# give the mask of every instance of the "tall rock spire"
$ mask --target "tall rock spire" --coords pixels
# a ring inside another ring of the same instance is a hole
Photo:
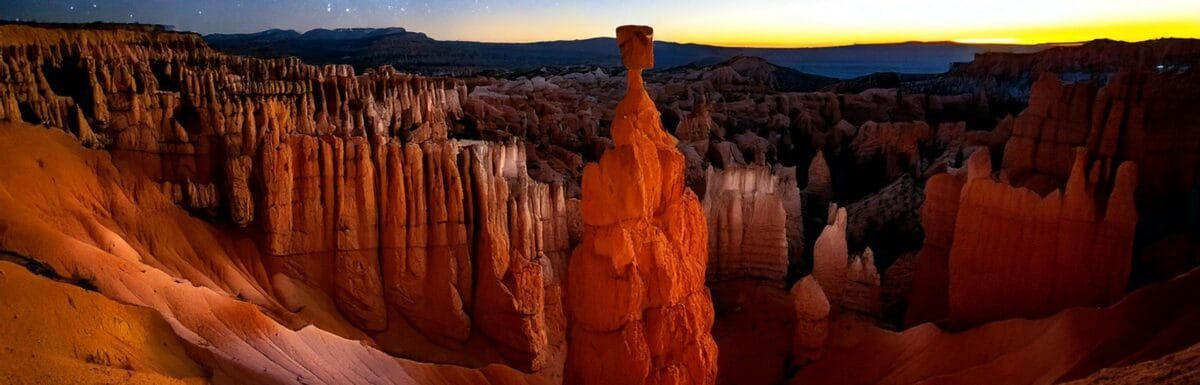
[[[584,225],[583,240],[571,257],[568,270],[568,309],[570,336],[566,381],[572,384],[711,384],[715,383],[717,347],[709,332],[713,324],[713,304],[704,283],[708,244],[705,218],[697,196],[683,185],[684,156],[676,149],[676,139],[663,130],[658,112],[644,87],[641,71],[653,66],[652,28],[643,26],[624,26],[617,29],[622,58],[628,71],[628,92],[617,108],[611,132],[615,146],[604,154],[598,164],[589,164],[584,171],[581,209]]]

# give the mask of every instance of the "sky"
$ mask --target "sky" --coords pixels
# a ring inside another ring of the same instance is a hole
[[[0,0],[0,19],[55,22],[115,21],[163,24],[206,34],[253,32],[274,28],[302,31],[317,28],[365,27],[403,27],[442,40],[517,42],[577,39],[613,35],[616,25],[643,24],[655,27],[655,40],[734,46],[779,47],[803,47],[911,41],[946,41],[1030,44],[1053,42],[1075,42],[1101,38],[1135,41],[1164,37],[1200,37],[1200,0],[757,0],[565,1],[541,0],[132,0]]]

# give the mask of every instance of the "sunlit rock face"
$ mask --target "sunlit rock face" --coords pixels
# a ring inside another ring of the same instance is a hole
[[[617,108],[612,130],[614,148],[605,152],[599,163],[588,165],[584,172],[581,208],[584,226],[582,242],[571,256],[567,281],[569,332],[566,383],[583,384],[713,384],[716,380],[717,348],[710,334],[713,322],[712,302],[704,283],[708,241],[703,212],[698,198],[684,186],[684,158],[676,148],[677,141],[662,129],[659,115],[644,88],[641,72],[653,65],[652,31],[649,27],[625,26],[617,30],[624,65],[628,68],[628,93]]]
[[[295,283],[329,297],[335,313],[349,324],[344,333],[405,357],[468,364],[502,362],[527,371],[560,373],[564,357],[565,324],[560,301],[572,216],[563,184],[536,183],[527,172],[525,146],[520,142],[467,142],[448,139],[448,132],[462,117],[466,86],[459,80],[404,75],[385,67],[358,76],[347,66],[310,66],[293,59],[254,59],[224,55],[208,49],[197,35],[119,27],[95,29],[5,25],[0,45],[0,121],[19,121],[63,128],[84,145],[106,149],[120,169],[143,176],[169,199],[208,220],[238,228],[252,242],[242,248],[262,252],[236,258],[257,265],[256,280]],[[221,286],[222,279],[187,277],[210,286]],[[296,302],[292,312],[306,307]]]
[[[18,369],[17,379],[31,378],[32,383],[91,383],[104,378],[133,383],[181,383],[170,378],[228,384],[361,383],[396,384],[426,383],[505,384],[538,384],[550,381],[493,363],[474,370],[459,366],[425,364],[393,357],[373,347],[373,342],[341,315],[331,296],[281,274],[268,274],[263,257],[243,236],[194,217],[173,203],[141,170],[119,167],[107,152],[84,149],[75,138],[61,130],[0,122],[0,161],[7,165],[0,175],[0,242],[7,260],[33,260],[41,274],[60,275],[101,295],[66,292],[40,284],[9,292],[8,285],[28,281],[6,271],[0,277],[6,295],[20,293],[21,300],[5,302],[0,311],[16,310],[18,318],[5,320],[8,327],[31,329],[46,328],[52,322],[74,322],[83,327],[75,332],[59,330],[32,345],[25,339],[4,338],[8,352],[33,350],[65,360],[53,360],[54,374],[42,377],[28,367]],[[65,320],[55,307],[70,308],[77,321]],[[89,330],[106,336],[78,336]],[[37,305],[39,301],[56,298],[52,303]],[[173,333],[178,339],[166,338],[162,333]],[[23,362],[5,358],[4,364]],[[36,291],[40,295],[26,295],[25,290]]]
[[[708,280],[755,279],[782,281],[788,272],[789,254],[796,253],[798,259],[802,243],[800,193],[794,178],[794,168],[770,168],[763,166],[747,166],[716,170],[710,167],[706,175],[707,187],[703,204],[708,221],[709,245]]]

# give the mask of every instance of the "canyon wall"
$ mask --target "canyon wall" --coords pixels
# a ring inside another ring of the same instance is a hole
[[[0,244],[5,260],[25,262],[29,270],[95,291],[107,299],[71,294],[60,302],[8,302],[22,316],[8,321],[11,327],[43,329],[50,325],[36,323],[39,317],[64,318],[52,306],[70,307],[82,323],[113,331],[112,345],[101,348],[85,344],[58,348],[74,339],[68,331],[54,330],[55,337],[29,344],[22,339],[4,339],[13,349],[46,353],[34,364],[55,371],[53,378],[34,382],[88,383],[116,369],[116,382],[135,381],[145,372],[164,367],[153,362],[176,362],[168,375],[188,374],[161,333],[173,333],[184,345],[187,357],[203,366],[199,375],[216,384],[372,383],[385,384],[439,383],[488,384],[552,384],[548,377],[525,374],[504,365],[484,364],[475,369],[452,365],[426,364],[387,355],[340,316],[333,299],[300,283],[287,286],[285,274],[269,274],[255,245],[237,233],[189,215],[138,170],[118,167],[109,153],[80,147],[78,138],[58,130],[17,123],[0,123],[0,161],[7,165],[0,172]],[[122,319],[128,312],[112,312],[96,306],[112,307],[117,303],[134,306],[142,316]],[[161,321],[145,323],[147,313],[157,313]],[[42,300],[15,290],[12,294],[33,301]],[[70,369],[86,362],[85,372]],[[143,360],[152,351],[156,361]],[[148,383],[170,383],[161,378]]]
[[[535,182],[526,171],[525,147],[521,142],[469,142],[450,140],[447,135],[462,117],[467,88],[462,81],[406,75],[384,67],[357,76],[349,66],[310,66],[293,59],[254,59],[223,55],[207,48],[198,35],[119,28],[97,30],[6,25],[0,55],[0,121],[19,121],[67,129],[84,145],[106,149],[120,168],[146,175],[173,201],[208,219],[249,229],[260,252],[267,277],[279,272],[325,292],[354,327],[374,335],[383,349],[407,356],[423,357],[426,353],[385,336],[411,328],[436,345],[457,346],[479,335],[512,365],[531,372],[560,364],[565,328],[559,297],[572,226],[564,187]]]
[[[1078,150],[1065,190],[1042,196],[1031,190],[993,179],[989,151],[981,148],[972,155],[958,183],[939,176],[927,189],[925,223],[930,235],[919,257],[908,323],[944,319],[958,325],[972,325],[1005,318],[1046,316],[1071,306],[1099,306],[1113,302],[1123,295],[1130,272],[1134,230],[1138,217],[1133,198],[1138,178],[1136,166],[1128,162],[1119,165],[1114,179],[1104,179],[1100,170],[1107,164],[1102,161],[1089,162],[1084,150]],[[952,189],[961,186],[956,195]],[[953,211],[953,222],[947,216]]]
[[[1193,188],[1200,169],[1200,144],[1200,112],[1185,107],[1200,99],[1200,92],[1192,86],[1200,77],[1195,71],[1141,71],[1128,69],[1114,73],[1101,87],[1089,82],[1065,83],[1052,73],[1044,73],[1032,86],[1028,108],[1016,118],[1012,139],[1005,147],[1002,167],[1014,181],[1026,184],[1038,191],[1047,191],[1054,186],[1044,179],[1063,181],[1070,175],[1075,147],[1086,148],[1090,157],[1136,162],[1143,177],[1138,186],[1139,200],[1147,209],[1162,210],[1172,198]],[[1113,166],[1101,171],[1111,175]]]

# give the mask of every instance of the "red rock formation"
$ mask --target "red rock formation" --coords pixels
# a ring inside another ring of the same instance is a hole
[[[808,276],[797,282],[790,290],[793,299],[796,316],[796,328],[794,336],[792,355],[793,359],[792,364],[798,367],[806,365],[821,358],[823,348],[825,347],[829,332],[829,319],[831,306],[822,288],[812,276]]]
[[[885,166],[885,177],[894,178],[904,173],[909,173],[913,175],[921,175],[922,165],[920,159],[919,144],[932,138],[933,133],[928,124],[922,121],[889,123],[877,123],[869,121],[865,123],[859,128],[850,145],[860,163],[878,156],[883,158]]]
[[[1016,118],[1013,135],[1006,146],[1002,168],[1013,174],[1019,175],[1024,172],[1044,174],[1063,179],[1070,173],[1074,156],[1074,148],[1085,144],[1089,134],[1093,104],[1097,89],[1086,83],[1062,84],[1054,74],[1044,74],[1032,86],[1029,107]]]
[[[847,213],[845,208],[839,208],[834,204],[830,204],[828,223],[814,244],[814,264],[812,276],[820,285],[829,301],[836,309],[840,309],[871,318],[877,317],[880,312],[879,276],[874,265],[873,254],[868,247],[861,255],[853,256],[849,254],[846,239]]]
[[[1200,319],[1200,302],[1191,300],[1191,294],[1200,288],[1200,271],[1193,271],[1175,279],[1139,289],[1108,308],[1074,307],[1040,320],[1012,319],[994,322],[966,331],[944,331],[929,322],[898,333],[846,319],[834,321],[830,338],[821,359],[799,370],[791,380],[791,384],[832,383],[861,384],[991,384],[1000,379],[1007,384],[1052,384],[1086,377],[1102,368],[1117,367],[1158,359],[1169,353],[1192,346],[1200,340],[1200,333],[1194,326]],[[1175,361],[1183,365],[1160,372],[1180,374],[1189,372],[1186,361]],[[1156,378],[1148,383],[1168,382],[1166,378]]]
[[[786,379],[793,348],[793,335],[797,330],[793,297],[788,292],[781,282],[746,279],[708,282],[717,316],[711,333],[719,348],[717,383],[738,385],[777,384]]]
[[[525,175],[523,152],[514,145],[504,147],[474,146],[469,148],[465,158],[476,197],[474,217],[480,230],[476,232],[477,285],[474,305],[475,323],[485,335],[498,342],[502,353],[513,362],[527,363],[522,369],[539,371],[551,363],[551,340],[561,341],[563,328],[562,312],[558,307],[559,279],[555,275],[555,267],[563,264],[568,244],[566,217],[562,215],[562,189],[533,182]]]
[[[822,151],[818,150],[811,162],[807,173],[808,183],[804,191],[819,204],[824,205],[833,199],[833,192],[831,180],[830,170]]]
[[[1137,183],[1136,169],[1130,162],[1120,165],[1107,204],[1095,189],[1105,182],[1098,179],[1095,171],[1088,178],[1086,168],[1087,161],[1081,150],[1077,156],[1065,191],[1042,198],[1031,192],[991,180],[988,152],[979,150],[970,160],[967,181],[962,191],[949,262],[949,317],[952,321],[968,324],[1018,316],[1043,316],[1074,305],[1102,305],[1121,298],[1128,278],[1137,213],[1134,207],[1133,192]]]
[[[814,262],[812,276],[819,284],[832,304],[840,304],[842,293],[846,285],[846,270],[849,263],[849,253],[845,239],[845,235],[847,219],[845,209],[839,208],[834,204],[830,204],[827,224],[814,243]]]
[[[870,121],[879,122],[906,121],[917,121],[925,119],[925,96],[921,94],[910,94],[902,92],[898,89],[884,89],[874,88],[865,90],[857,94],[848,94],[840,95],[842,113],[845,119],[856,125],[860,125]]]
[[[846,226],[846,242],[859,248],[871,246],[886,252],[895,252],[905,250],[914,250],[921,245],[922,233],[919,210],[922,203],[923,197],[915,179],[907,175],[903,175],[880,190],[851,204],[846,207],[848,222]]]
[[[870,248],[866,248],[862,253],[852,260],[847,268],[846,277],[847,282],[842,294],[841,305],[845,310],[874,319],[878,319],[881,313],[880,276],[875,266],[874,255]]]
[[[791,349],[791,336],[795,329],[793,303],[784,286],[791,258],[799,259],[802,253],[802,219],[800,215],[800,193],[794,178],[794,168],[755,166],[745,166],[718,170],[709,167],[703,205],[708,222],[709,237],[708,286],[712,293],[715,311],[720,314],[713,327],[713,336],[720,350],[718,384],[774,384],[784,380]]]
[[[1005,149],[1003,167],[1014,182],[1021,183],[1040,191],[1048,191],[1055,185],[1037,179],[1049,178],[1061,184],[1069,176],[1077,147],[1086,148],[1089,157],[1111,159],[1115,162],[1136,161],[1143,177],[1138,189],[1140,200],[1155,210],[1163,209],[1163,198],[1190,190],[1195,183],[1200,156],[1197,152],[1198,135],[1196,129],[1200,114],[1185,107],[1200,100],[1200,92],[1192,86],[1200,77],[1194,72],[1179,74],[1126,70],[1114,74],[1104,86],[1098,89],[1090,83],[1063,84],[1054,73],[1043,73],[1033,85],[1028,108],[1016,119],[1012,137]],[[1111,175],[1113,170],[1101,170]]]
[[[309,67],[293,59],[253,59],[223,55],[207,48],[197,35],[165,32],[152,33],[125,26],[102,30],[0,25],[0,120],[21,120],[61,127],[89,146],[103,145],[121,166],[143,174],[176,203],[204,216],[251,228],[252,239],[266,255],[245,258],[263,265],[263,280],[281,273],[332,297],[335,308],[354,328],[369,331],[381,348],[405,356],[463,363],[508,362],[525,370],[560,369],[565,326],[559,313],[560,281],[570,240],[565,230],[571,227],[563,189],[532,182],[526,171],[522,144],[463,145],[445,137],[461,115],[466,86],[460,81],[404,75],[385,67],[356,76],[348,66]],[[468,159],[506,158],[505,166],[472,170]],[[510,248],[477,241],[486,230],[492,238],[512,239]],[[493,192],[499,180],[517,187],[503,194]],[[525,280],[496,287],[512,271]],[[488,306],[475,303],[477,293],[487,296]],[[439,352],[446,349],[466,349],[449,355]],[[484,156],[491,152],[505,152],[506,156]]]
[[[612,130],[615,147],[605,153],[598,164],[590,164],[584,170],[582,210],[584,226],[583,240],[570,259],[568,278],[568,317],[570,321],[569,353],[566,374],[568,383],[669,384],[713,384],[716,379],[716,346],[709,333],[713,321],[712,304],[704,282],[707,236],[699,200],[683,186],[683,157],[675,148],[677,142],[662,129],[659,116],[643,86],[641,71],[653,65],[652,30],[648,27],[625,26],[617,29],[623,60],[629,71],[629,93],[618,107]]]
[[[1166,356],[1160,359],[1142,362],[1133,365],[1113,367],[1104,369],[1086,378],[1065,383],[1069,385],[1087,385],[1091,384],[1116,385],[1129,385],[1155,383],[1188,384],[1200,382],[1200,355],[1200,343],[1188,348]]]
[[[692,114],[681,120],[675,129],[675,135],[682,142],[692,146],[698,154],[707,154],[708,152],[710,138],[714,136],[719,137],[724,137],[723,129],[713,121],[708,107],[702,104],[698,106]]]
[[[773,170],[764,166],[728,168],[718,171],[710,167],[706,175],[707,185],[703,206],[708,223],[709,256],[707,273],[709,281],[746,278],[782,281],[788,271],[789,255],[800,251],[802,239],[799,190],[794,180],[794,168],[777,168]]]
[[[1086,170],[1087,160],[1082,149],[1078,152],[1065,192],[1056,191],[1045,197],[991,178],[990,156],[987,150],[979,150],[970,158],[966,180],[958,196],[946,195],[956,182],[943,180],[931,181],[927,206],[928,251],[921,252],[909,316],[909,323],[941,318],[942,273],[946,278],[946,317],[955,324],[970,325],[1004,318],[1045,316],[1070,306],[1107,304],[1121,297],[1128,278],[1137,213],[1134,207],[1133,194],[1137,181],[1136,168],[1128,162],[1117,168],[1115,181],[1102,180],[1099,168],[1104,162],[1096,162],[1090,175]],[[945,213],[957,206],[952,232],[947,230]],[[1106,203],[1101,186],[1112,186]],[[945,242],[951,233],[949,247]]]
[[[916,258],[911,289],[905,319],[905,325],[913,325],[942,319],[947,315],[949,267],[949,254],[954,241],[954,229],[959,207],[959,198],[964,182],[953,174],[942,173],[932,176],[927,180],[925,188],[925,199],[921,207],[921,217],[925,238]]]
[[[497,364],[478,369],[424,364],[394,358],[359,341],[346,339],[312,326],[279,303],[274,296],[283,287],[269,285],[262,260],[254,247],[174,206],[141,169],[116,167],[107,153],[85,149],[61,131],[7,123],[0,125],[0,161],[9,166],[0,171],[0,233],[0,248],[41,262],[46,269],[85,281],[108,299],[157,312],[186,346],[187,355],[206,368],[215,383],[291,384],[296,383],[366,383],[397,384],[418,383],[511,384],[550,383],[543,378],[526,375]],[[119,314],[94,309],[98,302],[86,296],[76,300],[82,318],[116,320]],[[150,341],[131,336],[124,346],[141,346],[169,354],[168,340],[146,331]],[[91,382],[106,376],[92,366],[85,373],[58,372],[66,383]],[[145,355],[130,355],[129,364],[140,372],[154,366],[142,366]],[[129,323],[115,329],[133,334],[145,329],[146,323]],[[153,360],[166,363],[180,356],[155,354]],[[50,308],[38,307],[21,313],[32,315]],[[127,381],[128,372],[122,367],[119,381]],[[56,333],[54,337],[68,341],[68,334]],[[184,367],[169,373],[188,373]]]

